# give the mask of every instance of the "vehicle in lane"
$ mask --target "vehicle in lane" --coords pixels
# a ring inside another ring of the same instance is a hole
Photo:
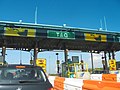
[[[31,65],[8,65],[4,66],[0,66],[0,90],[51,90],[53,89],[52,86],[43,70],[41,67],[39,67]]]

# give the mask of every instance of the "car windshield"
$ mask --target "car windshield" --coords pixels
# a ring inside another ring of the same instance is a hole
[[[46,81],[46,78],[42,70],[37,68],[0,68],[0,80],[28,80],[26,81],[30,80],[34,80],[33,81],[37,80],[42,81]]]

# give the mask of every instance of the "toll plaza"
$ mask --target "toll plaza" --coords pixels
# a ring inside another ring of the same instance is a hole
[[[19,22],[14,22],[0,21],[0,46],[2,49],[3,63],[4,65],[5,59],[6,48],[13,48],[17,50],[20,50],[29,51],[33,49],[34,49],[34,65],[36,65],[37,55],[37,53],[41,51],[42,49],[51,50],[57,49],[58,50],[64,50],[65,58],[65,62],[68,62],[68,55],[67,55],[69,50],[80,50],[83,52],[90,52],[91,54],[92,70],[93,72],[93,57],[92,53],[98,52],[96,53],[104,52],[104,61],[103,61],[105,68],[106,71],[108,71],[107,59],[106,54],[109,54],[110,70],[116,70],[115,63],[116,62],[114,53],[120,50],[120,33],[116,32],[103,31],[90,29],[79,28],[63,26],[48,25],[40,24],[25,23]],[[79,64],[68,65],[71,66],[75,66],[73,67],[80,66],[80,62]]]

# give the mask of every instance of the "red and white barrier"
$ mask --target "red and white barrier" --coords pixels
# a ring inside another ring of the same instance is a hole
[[[55,90],[82,90],[83,80],[83,79],[70,78],[58,77],[52,76],[50,76],[48,77],[51,84],[53,85],[54,89]]]
[[[66,78],[64,82],[64,90],[82,90],[83,80],[83,79],[70,78]]]
[[[90,80],[105,81],[111,81],[120,82],[120,74],[91,74],[91,79]]]
[[[120,82],[120,74],[117,74],[117,82]]]
[[[49,76],[48,78],[53,87],[54,87],[54,83],[56,76]]]
[[[91,74],[90,80],[95,80],[102,81],[102,74]]]
[[[110,89],[115,90],[120,90],[120,74],[92,74],[91,76],[91,80],[86,80],[78,78],[79,79],[75,78],[68,78],[51,76],[47,77],[49,78],[49,80],[53,86],[54,88],[54,90],[112,90]]]

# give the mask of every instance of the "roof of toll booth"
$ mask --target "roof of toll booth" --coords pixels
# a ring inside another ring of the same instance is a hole
[[[73,50],[90,51],[92,50],[100,52],[101,51],[119,51],[120,49],[120,33],[116,32],[112,32],[103,30],[95,29],[82,28],[70,27],[64,25],[62,26],[53,25],[37,24],[32,23],[14,22],[4,21],[0,21],[0,47],[5,46],[7,47],[5,48],[10,48],[21,49],[30,50],[36,47],[40,49],[44,49],[51,50],[55,49],[62,50],[66,49]]]

